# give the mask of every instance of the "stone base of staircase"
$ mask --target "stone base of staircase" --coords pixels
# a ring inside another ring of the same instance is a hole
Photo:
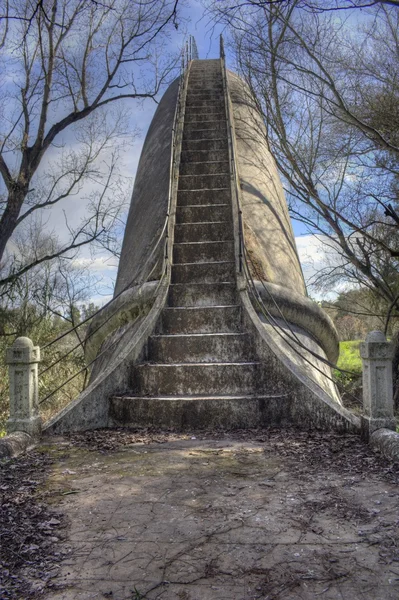
[[[97,391],[85,391],[65,415],[50,425],[52,433],[98,427],[159,427],[176,430],[215,429],[229,430],[292,425],[308,428],[316,427],[354,432],[358,426],[355,420],[319,383],[306,375],[307,361],[300,369],[298,356],[282,349],[283,342],[272,335],[254,312],[252,305],[237,277],[229,155],[227,144],[227,124],[220,61],[194,61],[189,78],[176,197],[176,220],[170,257],[170,275],[155,319],[128,335],[138,336],[140,344],[118,348],[124,360],[105,377]]]
[[[253,396],[230,396],[213,397],[209,396],[171,397],[150,397],[116,396],[110,399],[110,427],[128,426],[147,427],[153,426],[175,430],[208,429],[235,430],[289,424],[292,400],[289,395]]]

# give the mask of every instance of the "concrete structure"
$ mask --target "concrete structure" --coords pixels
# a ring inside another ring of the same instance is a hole
[[[91,360],[97,353],[89,387],[47,426],[49,432],[121,425],[159,425],[178,428],[199,427],[233,428],[285,423],[356,431],[360,421],[342,407],[327,362],[337,359],[338,341],[334,326],[320,308],[306,297],[306,291],[283,191],[273,159],[268,150],[262,121],[243,82],[233,73],[225,74],[223,60],[194,60],[185,75],[182,90],[175,81],[162,98],[146,138],[135,183],[116,287],[117,300],[92,322],[86,349]],[[246,277],[241,268],[241,228],[251,262]],[[235,163],[240,180],[241,193],[237,196]],[[168,235],[159,242],[163,229]]]
[[[364,414],[361,419],[362,435],[367,442],[372,433],[382,428],[396,430],[396,421],[394,415],[392,365],[393,347],[386,339],[384,334],[379,331],[373,331],[368,334],[365,341],[360,346],[360,353],[363,363],[363,396]]]
[[[39,437],[41,433],[41,420],[38,409],[38,364],[40,361],[40,351],[39,347],[35,347],[30,339],[26,337],[18,337],[11,347],[7,349],[6,359],[9,369],[9,385],[10,407],[10,415],[6,425],[8,433],[17,432],[23,432],[33,437]]]

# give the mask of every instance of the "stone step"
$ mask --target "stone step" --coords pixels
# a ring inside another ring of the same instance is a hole
[[[251,336],[246,333],[220,333],[204,334],[179,335],[165,335],[151,336],[149,342],[149,354],[150,360],[158,363],[211,362],[234,362],[249,361],[254,359],[254,350]]]
[[[184,140],[182,143],[182,152],[191,151],[197,152],[198,151],[224,151],[228,149],[227,137],[219,138],[212,139],[198,139]]]
[[[211,112],[199,109],[193,110],[191,106],[190,109],[185,115],[184,118],[184,122],[187,126],[188,123],[194,123],[206,121],[226,121],[226,114],[223,112]]]
[[[183,223],[187,223],[231,221],[232,217],[231,204],[206,204],[204,205],[177,206],[176,211],[176,223],[180,224]]]
[[[185,122],[184,126],[183,137],[190,137],[192,133],[204,130],[210,130],[215,131],[219,130],[224,133],[219,134],[221,135],[225,135],[227,130],[226,120],[224,119],[219,120],[211,119],[202,119],[194,121]]]
[[[143,395],[158,395],[175,396],[243,394],[251,394],[263,388],[264,381],[263,364],[255,362],[205,363],[196,363],[154,364],[144,363],[132,366],[132,390]]]
[[[218,69],[213,66],[208,66],[208,68],[200,70],[201,69],[195,69],[193,63],[190,73],[189,82],[196,79],[201,78],[206,82],[209,78],[214,79],[220,82],[221,78],[221,72],[220,65]]]
[[[235,282],[223,282],[219,283],[202,283],[180,284],[171,284],[169,288],[168,297],[168,306],[174,307],[191,306],[207,306],[232,305],[237,303],[237,291]]]
[[[225,174],[197,175],[183,175],[179,176],[178,187],[179,190],[186,190],[213,189],[226,188],[230,186],[230,175],[227,171]]]
[[[191,101],[186,100],[186,105],[185,114],[189,114],[191,111],[191,109],[207,111],[206,110],[211,108],[213,112],[218,112],[225,113],[224,98],[196,98],[195,96],[189,100]]]
[[[189,130],[184,127],[183,136],[183,141],[196,140],[201,140],[218,139],[227,135],[226,130],[220,129],[206,129]]]
[[[175,225],[174,240],[176,244],[187,242],[190,243],[195,242],[218,241],[227,241],[233,239],[233,228],[231,222],[205,222],[203,223],[179,223]]]
[[[177,206],[179,207],[191,205],[226,204],[231,204],[231,193],[230,186],[225,188],[218,188],[210,190],[179,190],[177,194]]]
[[[190,110],[191,106],[199,107],[202,108],[213,107],[219,112],[223,112],[225,108],[224,100],[223,96],[216,96],[204,95],[200,96],[196,93],[195,95],[187,96],[186,103],[186,111]]]
[[[173,251],[173,260],[174,264],[188,263],[215,262],[234,260],[234,242],[232,241],[218,241],[206,242],[182,243],[174,244]]]
[[[171,282],[174,284],[209,283],[231,282],[235,282],[235,262],[230,262],[206,263],[191,263],[172,265],[171,278]]]
[[[221,72],[215,71],[210,72],[191,72],[189,79],[189,86],[200,84],[204,87],[211,85],[223,85],[221,78]]]
[[[226,115],[224,111],[218,109],[218,107],[200,107],[190,106],[188,110],[186,110],[184,121],[185,123],[204,119],[207,120],[211,120],[226,119]]]
[[[205,80],[205,82],[203,78],[198,78],[197,80],[190,78],[188,88],[188,92],[193,93],[199,93],[197,92],[206,93],[214,93],[223,94],[223,83],[215,78],[214,80]]]
[[[203,87],[207,89],[214,85],[223,86],[223,82],[221,74],[221,71],[213,70],[210,72],[206,72],[204,71],[200,72],[196,72],[190,71],[189,82],[189,87],[191,87],[202,83]]]
[[[208,59],[205,61],[201,59],[195,59],[192,64],[191,71],[196,73],[202,71],[206,73],[208,71],[212,72],[217,69],[221,69],[220,59]]]
[[[210,101],[217,102],[224,106],[224,101],[225,101],[223,88],[219,87],[217,90],[208,89],[205,84],[202,89],[190,90],[188,87],[186,99],[191,99],[188,105],[186,101],[186,107],[197,103],[201,104],[204,101]]]
[[[179,172],[179,176],[188,175],[198,175],[219,174],[223,174],[228,173],[229,169],[229,161],[205,161],[203,162],[185,162],[180,164]]]
[[[187,163],[206,162],[217,162],[222,161],[226,162],[229,158],[227,147],[225,149],[217,150],[182,151],[180,158],[180,170],[183,164]]]
[[[159,333],[166,334],[216,333],[230,333],[239,332],[241,328],[241,305],[232,305],[230,306],[194,307],[170,307],[164,308],[162,312]]]
[[[171,428],[184,431],[196,429],[225,430],[246,429],[262,427],[281,426],[292,422],[291,411],[293,396],[288,394],[260,395],[221,395],[173,396],[163,396],[155,395],[150,397],[134,396],[115,396],[110,399],[110,417],[116,426]]]

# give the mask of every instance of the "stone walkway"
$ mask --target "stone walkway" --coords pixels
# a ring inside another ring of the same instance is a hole
[[[84,600],[106,598],[114,600],[163,599],[197,600],[304,599],[396,600],[399,596],[399,521],[397,475],[356,438],[278,432],[273,434],[201,440],[199,435],[157,443],[135,443],[109,451],[102,449],[93,450],[79,443],[59,442],[56,452],[61,453],[48,483],[50,494],[69,522],[67,541],[69,552],[53,581],[53,589],[40,596],[50,600]]]

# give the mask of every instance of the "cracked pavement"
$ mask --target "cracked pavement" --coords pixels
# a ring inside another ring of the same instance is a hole
[[[320,434],[312,449],[304,436],[286,435],[280,432],[278,438],[249,436],[242,438],[203,439],[194,435],[157,443],[136,443],[108,451],[83,448],[64,441],[58,443],[59,460],[54,465],[48,484],[49,496],[69,522],[66,541],[68,553],[51,582],[53,587],[40,595],[48,600],[85,600],[103,598],[115,600],[163,599],[192,600],[309,599],[396,600],[399,596],[399,532],[398,487],[395,479],[381,477],[370,450],[356,439],[349,443],[337,442],[339,449],[331,450],[332,441],[342,438]]]

